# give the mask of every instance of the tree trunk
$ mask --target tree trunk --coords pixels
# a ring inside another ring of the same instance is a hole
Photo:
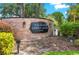
[[[74,14],[74,24],[75,22],[76,14],[75,16]]]
[[[20,17],[24,17],[25,6],[24,8],[24,5],[26,4],[20,3],[18,5],[20,9],[19,12]]]

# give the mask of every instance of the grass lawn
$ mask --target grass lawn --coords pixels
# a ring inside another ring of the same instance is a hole
[[[63,52],[57,51],[58,52],[54,51],[51,51],[43,53],[43,55],[79,55],[79,51],[61,51]]]

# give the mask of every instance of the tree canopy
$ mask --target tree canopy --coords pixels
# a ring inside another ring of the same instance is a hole
[[[76,21],[79,19],[79,4],[73,4],[75,5],[70,5],[70,7],[68,11],[68,20],[71,21],[75,22]]]
[[[55,12],[49,15],[49,16],[55,19],[55,22],[56,20],[58,24],[61,25],[63,20],[64,20],[64,15],[60,12]]]
[[[44,6],[44,4],[36,3],[14,3],[10,4],[6,3],[8,4],[4,4],[3,10],[1,12],[2,16],[5,17],[11,17],[15,16],[20,17],[36,17],[40,18],[45,16],[45,10],[43,6]]]

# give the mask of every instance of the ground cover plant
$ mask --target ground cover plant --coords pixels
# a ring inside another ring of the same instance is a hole
[[[12,33],[8,32],[0,32],[0,55],[7,55],[12,54],[12,52],[14,45],[14,38]]]
[[[68,51],[51,51],[43,53],[45,55],[79,55],[79,51],[72,50],[74,51],[70,50]]]

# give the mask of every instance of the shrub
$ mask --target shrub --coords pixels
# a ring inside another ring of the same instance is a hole
[[[0,32],[12,32],[12,28],[11,28],[10,24],[5,23],[7,22],[0,21]]]
[[[75,46],[79,46],[79,39],[75,39],[77,40],[74,40],[74,44]]]
[[[64,37],[65,36],[71,36],[75,35],[76,32],[79,27],[79,23],[65,22],[67,23],[63,23],[60,27],[60,30]]]
[[[7,55],[12,53],[12,50],[14,46],[14,38],[12,33],[8,32],[0,32],[0,54],[3,55]]]
[[[65,23],[64,23],[60,26],[60,30],[63,35],[66,36],[72,36],[74,33],[75,29],[73,27],[73,23],[67,22]]]

